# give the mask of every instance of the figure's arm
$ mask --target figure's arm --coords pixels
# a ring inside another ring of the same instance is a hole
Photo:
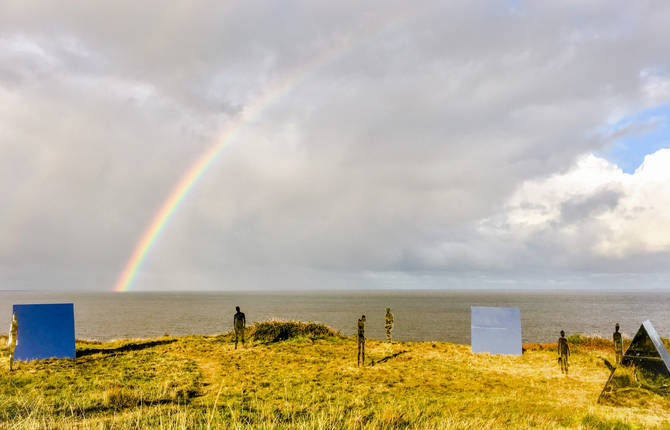
[[[246,328],[246,317],[243,313],[242,320],[243,320],[243,324]]]

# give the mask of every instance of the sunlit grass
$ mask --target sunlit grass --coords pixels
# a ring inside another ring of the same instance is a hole
[[[456,428],[670,428],[670,398],[656,394],[647,396],[641,390],[645,402],[615,406],[596,402],[609,372],[602,359],[614,360],[609,341],[586,341],[573,344],[571,375],[561,376],[556,359],[555,345],[527,346],[524,356],[472,355],[468,346],[439,342],[388,343],[369,339],[367,367],[356,367],[356,341],[319,327],[283,322],[281,327],[259,326],[258,339],[235,351],[230,334],[102,343],[77,342],[78,359],[19,363],[17,372],[7,373],[7,349],[3,348],[0,363],[0,426],[7,428],[160,428],[167,429],[210,428],[326,429],[421,428],[449,429]],[[289,332],[289,340],[272,341],[284,337]]]

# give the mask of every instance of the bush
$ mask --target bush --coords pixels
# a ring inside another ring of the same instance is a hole
[[[318,338],[339,337],[343,337],[339,332],[321,323],[292,321],[271,320],[257,323],[251,327],[250,337],[256,340],[266,342],[276,342],[298,337],[306,337],[312,339]]]
[[[614,345],[612,340],[599,337],[595,336],[590,336],[579,334],[572,334],[567,337],[568,343],[570,344],[579,346],[585,349],[594,350],[613,350]],[[627,338],[623,338],[624,350],[629,345],[631,340]]]

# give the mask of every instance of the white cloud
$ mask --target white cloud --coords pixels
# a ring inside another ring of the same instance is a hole
[[[555,251],[581,258],[603,257],[618,260],[638,255],[670,252],[670,149],[663,149],[645,157],[643,164],[632,174],[626,174],[615,165],[594,155],[588,155],[578,160],[575,166],[566,172],[553,175],[546,179],[525,181],[510,199],[501,215],[483,220],[481,227],[482,233],[493,237],[498,236],[521,243],[539,240],[551,242],[557,247],[565,246]],[[587,247],[575,249],[575,245]]]

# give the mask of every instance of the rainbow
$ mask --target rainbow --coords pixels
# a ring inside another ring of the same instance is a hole
[[[315,57],[297,70],[281,80],[243,110],[240,116],[221,132],[210,147],[206,150],[180,179],[158,211],[136,245],[132,254],[119,277],[114,287],[114,291],[122,292],[130,289],[142,265],[157,239],[177,209],[189,193],[221,154],[224,148],[237,137],[244,128],[261,114],[275,101],[294,88],[308,76],[324,65],[339,57],[349,50],[351,42],[341,44],[338,48]]]
[[[379,35],[408,20],[409,15],[399,10],[390,12],[386,19],[375,16],[375,24],[361,25],[362,33],[342,41],[339,45],[316,56],[279,81],[245,108],[239,117],[227,126],[218,136],[213,143],[196,161],[181,178],[166,199],[138,241],[131,256],[120,275],[114,287],[114,291],[122,292],[130,289],[142,265],[160,234],[185,198],[221,154],[224,148],[228,145],[251,123],[256,119],[272,104],[293,89],[323,66],[340,58],[362,42]],[[386,23],[383,27],[378,23]]]

